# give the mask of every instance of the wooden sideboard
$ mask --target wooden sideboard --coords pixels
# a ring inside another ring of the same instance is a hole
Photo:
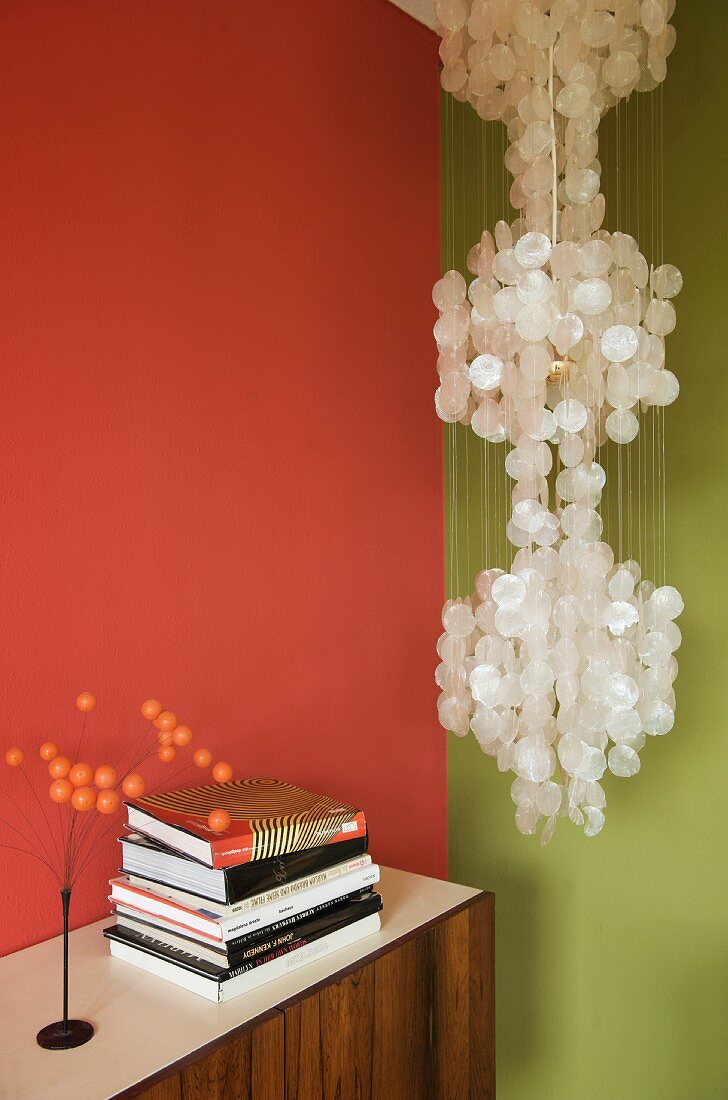
[[[35,1043],[36,1030],[59,1015],[60,938],[0,959],[0,986],[7,999],[0,1023],[0,1099],[11,1100],[103,1100],[139,1097],[149,1100],[472,1100],[495,1097],[494,1024],[494,895],[383,867],[381,885],[384,902],[381,932],[223,1005],[215,1005],[110,957],[101,933],[109,919],[71,933],[71,1014],[91,1020],[98,1032],[86,1046],[67,1052],[42,1051]]]

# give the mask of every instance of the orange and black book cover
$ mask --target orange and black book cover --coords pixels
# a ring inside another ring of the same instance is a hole
[[[251,778],[145,796],[127,803],[162,824],[205,841],[210,845],[211,867],[222,868],[265,859],[366,836],[366,820],[362,811],[328,796],[320,795],[273,778]],[[230,824],[224,832],[216,832],[209,825],[207,819],[212,810],[224,808],[230,816]]]

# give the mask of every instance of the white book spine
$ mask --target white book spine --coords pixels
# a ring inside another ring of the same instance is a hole
[[[269,904],[243,914],[224,919],[219,922],[223,941],[228,941],[255,929],[262,928],[281,919],[294,916],[316,906],[376,884],[380,877],[379,865],[372,864],[295,894],[282,897]]]
[[[233,904],[227,905],[211,900],[207,900],[178,888],[150,881],[143,876],[130,870],[126,871],[132,885],[140,887],[142,890],[151,891],[162,897],[166,897],[193,908],[200,906],[218,913],[221,918],[228,918],[269,904],[280,899],[343,876],[361,868],[372,865],[372,855],[366,854],[312,873],[307,876],[287,882]]]
[[[115,940],[109,941],[111,955],[136,967],[215,1002],[227,1001],[283,976],[309,963],[350,946],[362,939],[379,931],[381,926],[380,915],[375,913],[287,954],[259,966],[243,974],[221,983],[204,977],[159,957],[139,950]]]
[[[372,860],[370,855],[363,855],[345,863],[339,864],[286,883],[227,907],[226,916],[249,911],[274,902],[282,898],[287,898],[291,895],[341,877],[352,872],[371,865]]]

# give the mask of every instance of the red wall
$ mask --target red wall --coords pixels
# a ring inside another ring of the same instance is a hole
[[[354,800],[366,809],[376,858],[424,873],[445,874],[445,741],[436,724],[432,672],[442,574],[441,438],[432,406],[430,289],[438,270],[438,101],[435,37],[382,0],[246,3],[237,0],[36,0],[0,6],[0,350],[0,581],[3,589],[0,744],[36,744],[47,736],[71,747],[77,726],[76,692],[91,689],[100,701],[89,726],[97,763],[140,728],[139,702],[151,694],[171,705],[237,774],[273,774]],[[53,886],[43,869],[3,849],[0,952],[22,947],[60,930]],[[108,913],[105,881],[118,859],[111,844],[73,897],[75,924]],[[0,763],[3,788],[20,778]]]

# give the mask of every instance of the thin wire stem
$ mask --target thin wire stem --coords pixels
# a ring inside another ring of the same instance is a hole
[[[0,792],[13,806],[22,819],[25,815],[25,820],[33,833],[37,842],[41,847],[47,859],[52,863],[52,854],[47,848],[45,843],[40,836],[31,818],[24,814],[19,805],[10,793],[0,786]],[[22,763],[20,766],[22,771]]]
[[[33,840],[24,833],[18,827],[2,817],[0,817],[0,823],[4,825],[19,837],[25,844],[29,845],[32,854],[43,863],[60,882],[60,878],[52,863],[38,853],[33,851],[34,844]]]
[[[20,852],[33,858],[40,862],[49,870],[60,886],[62,885],[62,880],[53,867],[44,860],[35,852],[31,849],[22,848],[4,843],[0,843],[0,848]]]
[[[143,732],[136,739],[132,744],[127,746],[123,749],[121,754],[118,758],[114,767],[117,772],[120,770],[119,766],[125,757],[126,753],[136,749],[141,742],[153,731],[153,722],[150,722]],[[133,763],[123,770],[128,773],[133,770],[139,764]]]
[[[58,863],[60,869],[62,857],[61,850],[54,831],[51,826],[50,819],[46,812],[46,808],[39,797],[27,774],[25,767],[21,764],[20,770],[36,802],[39,807],[50,836]]]
[[[81,745],[82,745],[87,723],[88,711],[84,711],[81,730],[79,737],[73,762],[78,764]]]

